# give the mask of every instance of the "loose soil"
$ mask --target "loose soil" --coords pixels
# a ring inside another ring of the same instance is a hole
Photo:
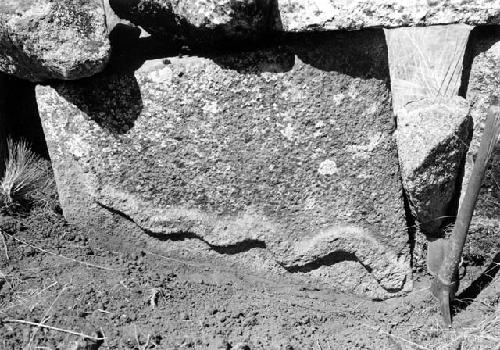
[[[111,237],[101,232],[75,227],[64,220],[53,188],[25,214],[5,215],[1,219],[6,245],[0,240],[0,349],[241,349],[465,349],[500,349],[500,278],[495,276],[499,268],[498,261],[488,262],[469,271],[462,281],[461,299],[457,303],[453,329],[442,328],[437,302],[432,299],[428,289],[430,278],[423,272],[416,272],[414,290],[406,296],[382,301],[374,301],[336,291],[335,286],[318,288],[293,276],[266,274],[243,268],[223,256],[215,260],[211,254],[192,254],[186,249],[164,252],[155,248],[155,239],[147,236],[138,244],[123,232],[123,237]],[[94,341],[68,332],[81,333],[104,340]],[[38,326],[17,322],[21,320],[42,324]]]

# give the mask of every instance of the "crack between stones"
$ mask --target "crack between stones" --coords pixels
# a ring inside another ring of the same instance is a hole
[[[372,273],[372,268],[364,264],[358,259],[354,253],[342,250],[338,250],[328,254],[324,256],[313,261],[307,263],[303,265],[283,266],[284,269],[291,273],[305,273],[310,272],[319,268],[323,266],[328,266],[333,265],[340,262],[347,261],[353,261],[358,263],[364,267],[368,273]]]

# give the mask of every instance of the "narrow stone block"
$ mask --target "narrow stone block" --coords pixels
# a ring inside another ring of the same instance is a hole
[[[463,24],[441,26],[386,29],[385,34],[388,46],[393,106],[398,122],[398,147],[403,183],[413,212],[423,232],[432,235],[439,235],[443,219],[449,215],[454,215],[465,154],[471,137],[471,124],[468,102],[458,96],[462,80],[463,64],[466,47],[471,27]]]

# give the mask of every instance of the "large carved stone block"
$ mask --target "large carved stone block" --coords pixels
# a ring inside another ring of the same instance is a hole
[[[180,235],[200,241],[215,250],[247,244],[254,247],[253,252],[267,251],[283,271],[300,274],[355,293],[384,298],[411,288],[408,241],[389,93],[386,85],[387,67],[382,36],[375,32],[368,36],[355,33],[299,38],[281,48],[209,57],[172,57],[138,62],[128,59],[124,68],[113,65],[104,73],[78,83],[66,82],[37,87],[37,99],[65,215],[71,220],[87,224],[89,207],[100,206],[127,217],[146,232],[164,239]]]

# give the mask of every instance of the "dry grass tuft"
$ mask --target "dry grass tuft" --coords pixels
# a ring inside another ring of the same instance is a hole
[[[21,140],[16,142],[9,138],[7,142],[8,155],[5,161],[5,171],[3,177],[0,182],[0,196],[5,207],[9,207],[17,203],[21,203],[29,199],[32,192],[38,188],[44,186],[45,172],[41,165],[41,161],[40,157],[30,150],[28,142]]]

